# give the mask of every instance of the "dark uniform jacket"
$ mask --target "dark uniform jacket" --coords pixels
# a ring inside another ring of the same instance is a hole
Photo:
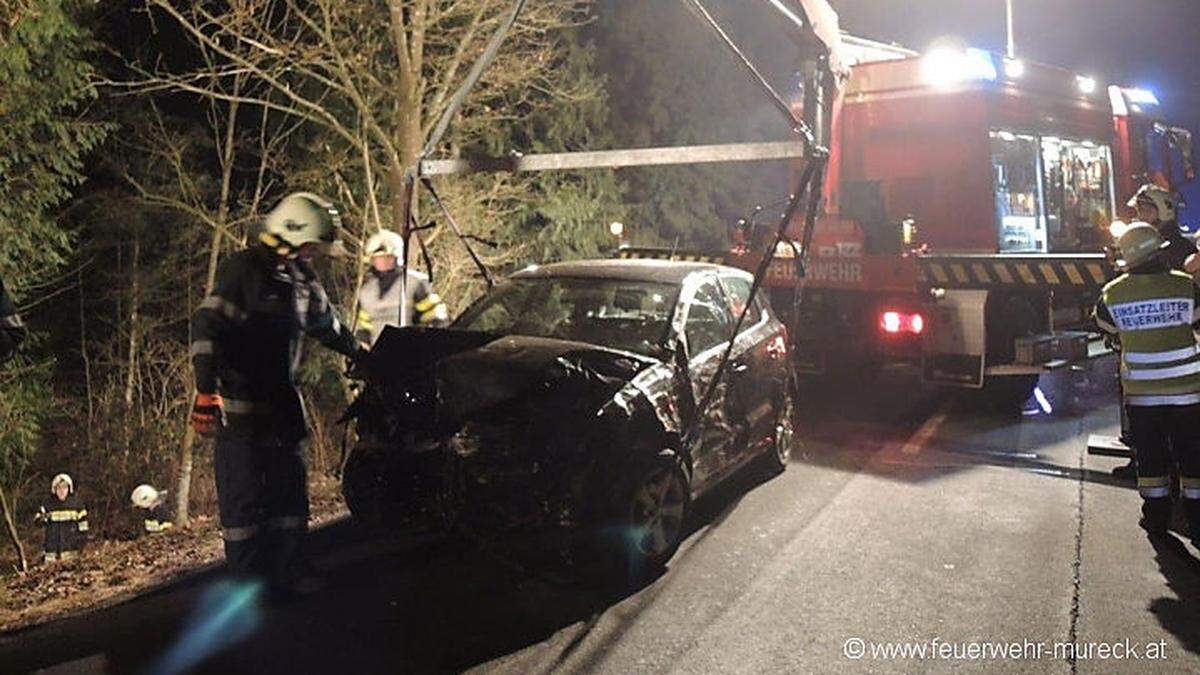
[[[1161,224],[1158,228],[1164,239],[1169,245],[1165,252],[1161,253],[1161,258],[1171,270],[1183,270],[1185,260],[1197,251],[1196,245],[1183,234],[1177,223],[1173,221]]]
[[[86,508],[75,494],[69,494],[65,500],[60,501],[55,497],[48,501],[42,508],[39,514],[44,523],[45,528],[44,551],[48,554],[58,554],[63,552],[80,550],[86,541],[88,529]]]
[[[0,363],[12,356],[19,344],[23,341],[26,331],[24,326],[16,311],[15,305],[7,293],[2,280],[0,280]]]
[[[171,529],[173,527],[168,510],[165,504],[160,504],[144,511],[143,520],[143,528],[146,533],[156,533]]]
[[[194,316],[191,349],[198,393],[222,395],[226,425],[220,433],[291,443],[299,441],[308,433],[302,403],[296,385],[296,373],[302,357],[302,338],[306,333],[338,352],[350,356],[358,347],[349,329],[338,320],[326,294],[310,267],[302,261],[281,257],[262,245],[232,254],[220,268],[214,290]]]

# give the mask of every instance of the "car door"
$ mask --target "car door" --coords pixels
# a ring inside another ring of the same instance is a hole
[[[730,304],[732,321],[736,322],[742,311],[747,309],[728,368],[729,388],[726,405],[731,416],[743,422],[746,434],[738,449],[749,454],[756,454],[762,443],[770,440],[773,434],[774,420],[772,415],[774,395],[778,389],[776,381],[777,362],[771,340],[775,337],[768,323],[768,316],[763,312],[759,303],[749,301],[753,278],[743,273],[728,272],[720,274],[720,280]]]
[[[727,299],[715,274],[705,274],[694,280],[690,294],[684,295],[687,299],[683,324],[683,336],[687,353],[688,375],[695,403],[699,405],[714,375],[733,328]],[[718,479],[729,465],[738,451],[735,446],[738,434],[737,420],[730,417],[726,402],[728,377],[723,377],[705,410],[698,413],[702,415],[698,430],[699,437],[693,448],[693,484],[698,490]]]

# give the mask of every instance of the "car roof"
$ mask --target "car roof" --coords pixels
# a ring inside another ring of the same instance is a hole
[[[690,275],[702,272],[723,272],[745,274],[742,270],[712,263],[650,259],[593,259],[531,266],[512,274],[511,279],[549,278],[561,277],[570,278],[596,278],[680,284]]]

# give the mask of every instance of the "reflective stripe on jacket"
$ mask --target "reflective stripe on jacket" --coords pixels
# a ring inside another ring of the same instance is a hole
[[[359,293],[359,303],[360,309],[356,334],[362,341],[374,343],[386,326],[444,326],[448,319],[447,308],[439,296],[434,292],[426,275],[414,270],[408,270],[408,290],[409,300],[406,304],[409,309],[407,320],[402,319],[402,298],[398,272],[383,275],[373,272],[365,281]]]
[[[69,494],[66,500],[61,501],[53,499],[41,508],[41,514],[45,528],[44,551],[48,553],[57,553],[81,549],[86,539],[88,530],[87,511],[74,494]]]
[[[282,258],[261,244],[232,254],[219,269],[214,291],[194,314],[191,349],[198,393],[220,393],[226,402],[227,426],[222,433],[249,434],[292,442],[304,437],[307,431],[303,407],[296,385],[296,373],[301,360],[303,335],[308,335],[346,356],[358,349],[352,333],[339,320],[325,292],[306,262]]]
[[[1187,274],[1172,272],[1122,275],[1104,287],[1095,314],[1098,325],[1105,331],[1119,335],[1121,343],[1121,375],[1126,404],[1135,406],[1184,405],[1200,403],[1200,350],[1193,329],[1200,318],[1200,291]]]

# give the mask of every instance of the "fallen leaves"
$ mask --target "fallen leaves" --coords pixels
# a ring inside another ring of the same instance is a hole
[[[102,607],[139,594],[204,567],[220,563],[224,559],[218,521],[212,516],[196,516],[188,527],[126,541],[103,540],[91,543],[80,556],[72,560],[35,566],[26,574],[0,577],[0,631],[9,631]],[[311,526],[345,515],[346,508],[335,480],[318,477],[310,482]]]

